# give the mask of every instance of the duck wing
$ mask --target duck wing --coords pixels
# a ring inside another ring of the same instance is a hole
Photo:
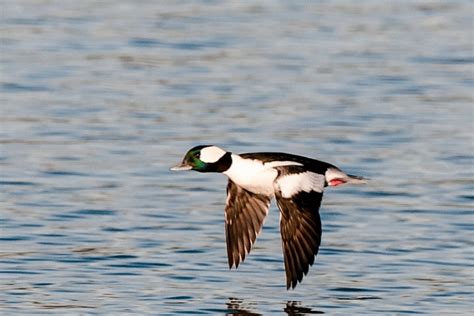
[[[253,193],[238,185],[229,179],[227,189],[227,197],[225,211],[225,228],[229,268],[238,267],[241,262],[243,262],[246,256],[250,251],[252,246],[261,230],[265,218],[268,213],[271,198],[267,196]]]
[[[314,263],[314,259],[318,252],[321,241],[321,236],[322,232],[319,211],[325,184],[325,175],[310,171],[301,166],[286,166],[276,168],[279,173],[274,183],[276,200],[280,211],[280,228],[286,275],[287,289],[296,287],[297,283],[302,281],[304,275],[306,275],[310,266]]]

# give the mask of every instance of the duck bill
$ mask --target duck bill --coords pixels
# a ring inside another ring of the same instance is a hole
[[[193,167],[184,163],[180,163],[182,164],[179,164],[175,166],[170,168],[171,171],[182,171],[191,170],[192,168]]]

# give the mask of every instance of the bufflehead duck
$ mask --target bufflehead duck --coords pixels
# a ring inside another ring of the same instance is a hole
[[[309,268],[313,264],[321,242],[321,222],[319,212],[323,191],[326,186],[336,186],[344,184],[361,184],[366,183],[364,178],[347,174],[332,164],[301,156],[291,154],[274,152],[234,154],[212,145],[202,145],[191,148],[186,154],[181,163],[170,170],[194,170],[200,172],[219,172],[228,176],[227,195],[225,210],[225,228],[229,268],[237,267],[246,257],[260,232],[272,198],[275,197],[280,211],[280,228],[286,275],[286,283],[287,289],[295,287],[307,273]]]

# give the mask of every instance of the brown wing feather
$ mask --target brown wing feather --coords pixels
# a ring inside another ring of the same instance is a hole
[[[287,285],[287,289],[296,287],[297,283],[302,281],[304,275],[306,275],[310,266],[314,263],[314,259],[318,252],[321,240],[321,225],[319,209],[323,193],[313,191],[307,192],[300,192],[288,198],[282,197],[281,192],[277,191],[276,194],[277,203],[281,213],[280,228],[282,239]]]
[[[238,267],[240,263],[244,261],[245,257],[250,251],[262,226],[270,204],[270,197],[250,192],[239,186],[229,179],[227,190],[227,198],[225,212],[225,226],[227,249],[229,268],[233,266]]]

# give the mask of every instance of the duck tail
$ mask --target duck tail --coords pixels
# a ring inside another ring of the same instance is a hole
[[[347,178],[347,183],[352,184],[367,184],[367,183],[369,179],[360,176],[350,175],[348,173]]]

